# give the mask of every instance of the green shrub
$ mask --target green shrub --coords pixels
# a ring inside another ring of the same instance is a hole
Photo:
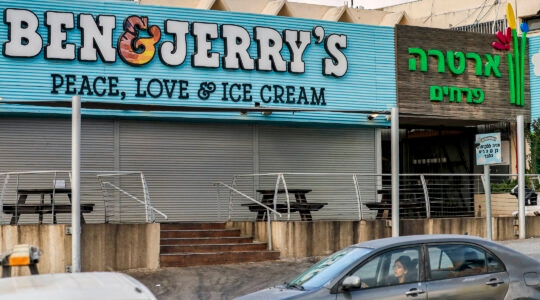
[[[507,181],[499,183],[492,183],[491,186],[491,193],[509,193],[511,189],[517,185],[517,180],[511,180]]]

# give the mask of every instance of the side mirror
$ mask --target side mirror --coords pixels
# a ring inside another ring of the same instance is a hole
[[[347,276],[343,281],[341,285],[343,289],[351,289],[360,288],[361,286],[361,281],[360,277],[356,276]]]

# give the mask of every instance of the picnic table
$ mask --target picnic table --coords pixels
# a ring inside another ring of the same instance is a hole
[[[10,225],[17,225],[21,214],[39,214],[39,224],[42,224],[44,214],[53,214],[53,224],[57,223],[56,213],[71,213],[71,189],[67,188],[40,188],[36,189],[17,189],[18,199],[17,204],[4,204],[2,208],[4,214],[12,214]],[[89,213],[93,211],[94,204],[81,204],[81,222],[84,223],[83,213]],[[56,195],[66,194],[69,200],[69,204],[56,204]],[[27,203],[28,195],[40,195],[40,201],[37,203]],[[50,201],[45,202],[46,195],[49,196]]]
[[[380,202],[379,201],[363,202],[370,210],[377,210],[376,219],[387,219],[391,218],[392,203],[391,198],[391,189],[389,188],[377,189],[377,193],[383,196]],[[399,209],[400,207],[400,215],[411,217],[426,217],[425,205],[425,201],[422,195],[417,197],[419,198],[411,199],[407,198],[400,194]]]
[[[425,208],[425,202],[421,201],[412,202],[409,201],[405,202],[399,202],[400,214],[404,216],[411,217],[426,217]],[[387,219],[391,218],[392,203],[385,201],[378,202],[375,201],[371,202],[363,202],[370,210],[377,210],[376,219]]]
[[[287,189],[288,194],[294,194],[295,200],[294,202],[290,202],[288,208],[287,203],[276,203],[275,207],[273,202],[276,191],[275,189],[258,189],[257,192],[262,195],[261,203],[271,208],[272,208],[281,213],[287,213],[290,207],[290,212],[299,212],[302,221],[311,221],[312,219],[311,211],[317,211],[324,207],[328,203],[318,202],[307,202],[306,194],[312,191],[311,189]],[[242,206],[247,206],[250,210],[257,213],[256,221],[262,221],[266,219],[267,209],[263,206],[253,202],[242,204]],[[285,194],[285,189],[278,189],[277,194]]]

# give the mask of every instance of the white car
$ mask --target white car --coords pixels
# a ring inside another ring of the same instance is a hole
[[[79,273],[70,273],[48,274],[3,278],[0,279],[0,300],[6,300],[10,299],[25,300],[45,299],[56,300],[151,300],[157,299],[147,287],[132,277],[123,273],[111,272],[83,272]]]

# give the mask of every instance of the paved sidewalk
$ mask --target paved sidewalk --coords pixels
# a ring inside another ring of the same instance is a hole
[[[316,262],[312,258],[302,260],[280,261],[224,265],[169,268],[164,268],[157,270],[134,270],[127,273],[138,279],[151,289],[159,300],[198,299],[212,300],[216,299],[229,299],[281,283],[292,278]],[[540,238],[531,238],[520,240],[498,241],[500,243],[535,258],[540,260]]]

